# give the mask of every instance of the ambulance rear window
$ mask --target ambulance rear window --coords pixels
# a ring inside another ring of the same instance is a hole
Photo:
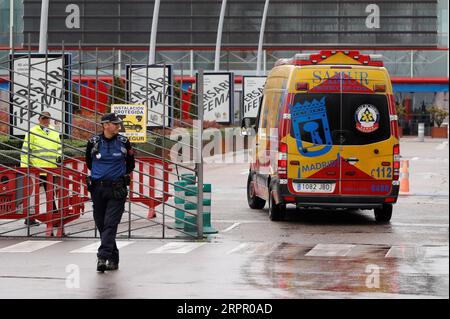
[[[319,145],[323,144],[344,145],[361,145],[375,143],[388,139],[390,136],[390,122],[387,97],[381,94],[335,93],[308,93],[306,94],[297,94],[294,98],[294,102],[290,109],[291,113],[291,121],[292,125],[290,133],[292,137],[300,136],[301,140]]]

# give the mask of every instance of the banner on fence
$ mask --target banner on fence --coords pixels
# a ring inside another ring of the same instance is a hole
[[[127,65],[128,100],[130,104],[139,104],[147,105],[147,127],[163,127],[163,125],[167,127],[171,125],[171,106],[173,102],[173,74],[171,65]]]
[[[125,136],[129,138],[130,142],[135,143],[145,143],[147,140],[146,128],[147,118],[147,110],[146,105],[116,104],[111,104],[111,111],[117,114],[122,121],[121,123],[120,134]]]

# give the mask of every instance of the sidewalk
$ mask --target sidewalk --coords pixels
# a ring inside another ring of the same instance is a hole
[[[448,144],[448,137],[447,139],[443,138],[432,138],[428,136],[425,136],[424,141],[425,142],[421,142],[419,141],[417,136],[404,136],[400,138],[400,143],[408,143],[412,142],[425,143],[442,143],[447,142]]]

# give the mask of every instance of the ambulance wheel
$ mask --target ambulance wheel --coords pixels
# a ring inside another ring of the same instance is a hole
[[[272,195],[270,192],[269,197],[269,217],[271,221],[280,221],[284,220],[285,216],[286,206],[285,204],[276,204]]]
[[[253,181],[251,174],[250,173],[248,177],[247,188],[247,194],[248,204],[250,208],[255,209],[263,209],[265,205],[266,201],[256,196],[256,194],[251,182]]]
[[[392,216],[393,206],[392,204],[384,204],[382,208],[374,209],[375,216],[375,220],[379,223],[386,223],[390,222]]]

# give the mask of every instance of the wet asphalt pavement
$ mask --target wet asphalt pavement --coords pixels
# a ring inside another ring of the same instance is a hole
[[[205,169],[205,180],[213,185],[212,224],[220,232],[203,241],[169,239],[165,240],[120,240],[120,270],[102,274],[95,272],[97,239],[38,240],[27,238],[0,238],[0,298],[449,298],[449,222],[448,145],[441,140],[419,143],[406,138],[402,142],[402,157],[410,160],[410,194],[401,196],[394,210],[392,221],[387,225],[376,225],[372,211],[330,211],[289,208],[286,220],[282,222],[269,222],[267,208],[257,211],[249,209],[246,200],[247,164],[208,164]]]

